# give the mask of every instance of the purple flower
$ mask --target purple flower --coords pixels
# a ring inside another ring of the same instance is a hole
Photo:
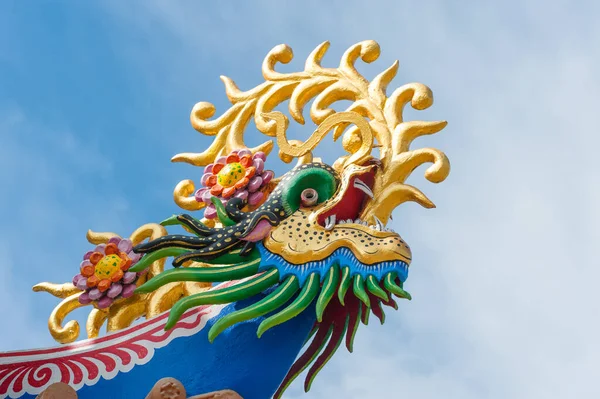
[[[228,156],[222,156],[213,163],[206,166],[201,181],[202,188],[196,191],[195,196],[196,201],[207,204],[204,215],[208,219],[216,218],[216,209],[211,200],[213,196],[219,198],[224,205],[231,198],[239,198],[253,206],[259,205],[265,196],[262,191],[268,184],[274,176],[274,172],[270,170],[263,170],[267,156],[264,152],[251,153],[249,149],[233,150]]]

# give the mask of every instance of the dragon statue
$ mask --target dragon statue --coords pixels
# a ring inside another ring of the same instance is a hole
[[[308,57],[303,72],[281,73],[274,70],[277,63],[289,63],[293,56],[290,46],[277,45],[265,58],[262,69],[265,82],[248,91],[241,91],[230,78],[222,77],[232,107],[214,120],[215,106],[205,102],[197,103],[190,114],[193,128],[215,139],[205,152],[177,154],[172,160],[203,168],[199,187],[191,180],[181,181],[174,190],[175,203],[187,212],[142,226],[126,238],[114,233],[88,232],[87,238],[94,247],[85,253],[74,281],[62,284],[40,283],[33,288],[63,299],[49,317],[49,332],[62,346],[57,348],[0,353],[0,398],[48,396],[49,388],[60,382],[80,398],[144,398],[156,381],[174,376],[190,395],[204,395],[208,392],[225,392],[248,399],[281,398],[291,382],[306,370],[304,387],[307,392],[316,376],[343,342],[351,353],[359,324],[367,324],[371,313],[384,324],[384,307],[399,308],[394,298],[412,299],[404,287],[412,257],[410,248],[396,232],[386,226],[396,206],[411,200],[429,209],[435,206],[419,189],[404,182],[419,165],[431,163],[424,176],[436,184],[449,176],[449,161],[441,151],[432,148],[410,149],[413,139],[442,131],[447,122],[404,121],[402,113],[406,103],[419,111],[430,107],[434,99],[428,87],[415,83],[404,85],[387,97],[386,88],[398,70],[397,62],[369,82],[354,68],[358,57],[369,64],[380,56],[379,44],[366,40],[347,49],[337,69],[320,66],[330,43],[320,44]],[[288,117],[275,108],[288,100],[290,117],[304,125],[303,107],[311,100],[310,117],[317,127],[306,141],[287,139]],[[330,166],[313,156],[313,152],[330,131],[347,152]],[[281,160],[297,164],[280,178],[265,167],[276,142]],[[81,331],[77,321],[63,322],[69,313],[84,306],[92,306],[86,324],[87,340],[77,341]],[[275,138],[250,149],[244,142],[244,132],[251,119],[262,134]],[[171,389],[156,390],[149,397],[176,398]],[[337,112],[331,106],[340,99],[352,102],[346,110]],[[171,259],[173,267],[165,270],[166,260]]]

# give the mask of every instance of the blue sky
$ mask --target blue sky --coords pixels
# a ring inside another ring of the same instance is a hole
[[[87,247],[84,234],[89,229],[127,234],[143,223],[160,220],[178,211],[172,200],[173,185],[185,178],[199,179],[198,169],[168,161],[177,152],[200,151],[211,142],[189,126],[189,111],[197,101],[211,101],[220,112],[228,107],[219,75],[231,76],[243,90],[261,83],[260,64],[273,46],[284,42],[293,47],[296,59],[282,70],[300,69],[308,53],[325,39],[333,43],[324,64],[334,66],[347,46],[369,38],[379,42],[383,51],[379,61],[361,69],[370,78],[399,58],[400,70],[390,89],[416,80],[432,87],[436,104],[424,113],[408,112],[410,118],[450,121],[441,134],[419,140],[420,145],[441,148],[450,157],[453,172],[445,183],[434,185],[422,178],[423,167],[410,179],[439,206],[429,211],[410,203],[395,211],[393,226],[411,245],[415,258],[407,285],[415,300],[402,303],[398,312],[388,312],[387,325],[360,329],[352,356],[341,350],[316,380],[309,398],[357,398],[382,396],[422,398],[591,398],[600,395],[597,377],[600,356],[597,285],[600,270],[595,249],[600,239],[597,113],[600,89],[600,27],[597,23],[600,7],[596,2],[538,1],[409,2],[405,1],[302,1],[205,2],[179,1],[28,2],[8,0],[0,4],[0,272],[0,315],[6,327],[0,330],[0,350],[52,345],[45,324],[56,299],[29,290],[37,281],[69,281]],[[288,398],[301,398],[301,384],[294,384]],[[331,144],[324,159],[332,159],[339,149]],[[294,134],[308,134],[313,128],[295,129]]]

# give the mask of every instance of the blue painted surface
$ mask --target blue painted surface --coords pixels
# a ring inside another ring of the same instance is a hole
[[[259,271],[265,271],[275,267],[278,269],[281,282],[288,276],[293,275],[297,277],[301,286],[312,272],[318,273],[321,277],[321,282],[325,277],[327,272],[334,265],[348,266],[350,269],[350,275],[353,276],[359,273],[365,280],[369,275],[373,275],[378,281],[382,280],[387,273],[396,272],[401,281],[405,282],[408,276],[409,268],[408,264],[400,260],[383,262],[372,264],[365,264],[359,261],[349,248],[343,247],[337,249],[329,256],[322,260],[308,262],[300,265],[291,263],[287,261],[282,257],[267,250],[261,242],[256,244],[261,256],[261,262]]]
[[[80,399],[143,399],[159,379],[166,377],[173,377],[181,381],[186,389],[188,396],[224,389],[233,389],[245,399],[266,399],[271,398],[301,349],[315,321],[314,310],[310,308],[295,318],[266,332],[259,340],[256,335],[258,325],[266,316],[232,326],[216,338],[213,344],[209,343],[207,335],[210,328],[219,318],[233,311],[246,306],[265,296],[261,295],[248,300],[229,305],[223,310],[219,316],[212,319],[202,331],[190,337],[177,338],[164,348],[157,349],[151,361],[145,365],[135,366],[129,373],[121,373],[111,380],[101,380],[94,386],[81,388],[78,393]],[[36,398],[26,394],[23,398]]]

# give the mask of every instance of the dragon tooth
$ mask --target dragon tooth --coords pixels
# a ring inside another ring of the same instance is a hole
[[[325,230],[329,231],[333,229],[335,225],[336,219],[336,215],[334,214],[335,215],[330,215],[330,216],[326,218],[325,229]]]
[[[374,195],[372,191],[368,185],[358,178],[356,178],[355,177],[353,186],[359,189],[369,196],[369,197],[373,199]]]

